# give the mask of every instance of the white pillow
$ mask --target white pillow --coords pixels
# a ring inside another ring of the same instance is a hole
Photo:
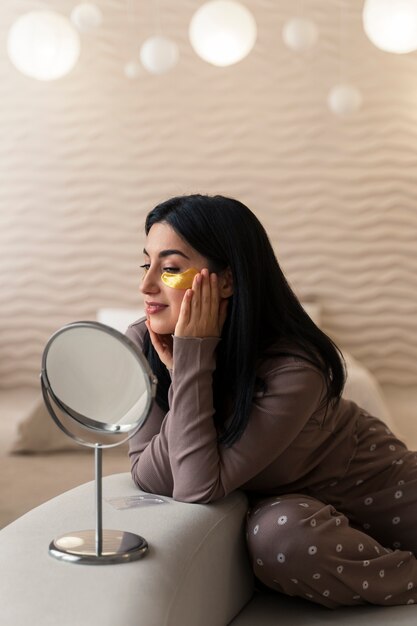
[[[97,310],[96,319],[99,322],[116,329],[121,333],[125,333],[129,325],[145,315],[143,308],[139,307],[137,308],[101,308]]]

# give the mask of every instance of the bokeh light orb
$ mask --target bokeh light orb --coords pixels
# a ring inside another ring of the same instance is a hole
[[[224,67],[232,65],[244,59],[251,51],[256,41],[257,35],[257,27],[254,17],[246,7],[234,0],[213,0],[204,4],[194,13],[189,26],[189,38],[192,46],[197,55],[205,61],[216,66]]]

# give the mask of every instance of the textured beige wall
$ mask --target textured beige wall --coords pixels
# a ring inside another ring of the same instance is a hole
[[[280,35],[283,22],[292,15],[297,4],[291,0],[244,0],[257,19],[259,33],[255,50],[244,62],[229,68],[218,69],[198,60],[187,41],[187,27],[191,14],[202,3],[191,0],[160,0],[163,32],[178,41],[181,59],[173,73],[158,77],[143,73],[133,82],[124,77],[122,69],[130,54],[153,31],[154,17],[152,0],[132,0],[136,15],[126,18],[127,1],[99,0],[106,18],[98,34],[84,37],[81,59],[72,74],[56,82],[43,83],[28,79],[13,69],[2,46],[0,53],[0,386],[37,385],[40,355],[48,335],[65,322],[94,317],[97,307],[138,305],[137,290],[144,215],[155,203],[172,195],[192,192],[225,193],[239,198],[252,208],[267,227],[278,256],[295,290],[303,299],[313,296],[323,305],[325,330],[369,367],[382,383],[416,386],[417,373],[417,54],[395,56],[378,51],[364,36],[360,15],[362,0],[346,1],[342,22],[339,1],[305,0],[303,12],[315,19],[320,29],[320,42],[311,54],[297,55],[284,48]],[[354,82],[364,93],[364,109],[351,119],[341,120],[329,114],[325,101],[328,89],[341,78]],[[4,42],[14,17],[38,4],[34,1],[2,0],[0,11],[0,40]],[[68,12],[77,2],[44,0],[43,4]]]

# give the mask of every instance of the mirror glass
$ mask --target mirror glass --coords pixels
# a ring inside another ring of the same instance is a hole
[[[149,388],[148,378],[135,354],[114,335],[98,327],[75,326],[67,329],[55,336],[49,347],[46,357],[45,367],[51,389],[55,397],[74,412],[107,429],[127,432],[139,425],[138,422],[145,417],[148,402]]]
[[[126,337],[114,329],[95,322],[77,322],[63,327],[50,338],[44,352],[42,367],[42,383],[54,405],[54,419],[59,421],[58,425],[69,434],[67,416],[76,422],[75,427],[81,425],[84,435],[80,441],[79,431],[75,428],[72,436],[82,443],[97,443],[99,434],[128,435],[141,427],[148,414],[154,393],[154,380],[146,360],[133,343]],[[89,438],[86,431],[93,433]],[[65,413],[65,422],[61,416]]]

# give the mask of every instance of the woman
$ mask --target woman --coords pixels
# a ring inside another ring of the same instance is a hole
[[[416,519],[417,457],[380,422],[353,403],[341,398],[345,379],[343,359],[336,345],[309,319],[289,286],[279,266],[262,225],[246,206],[230,198],[194,195],[170,199],[147,215],[144,275],[141,286],[148,318],[130,325],[127,335],[142,349],[159,380],[156,401],[146,423],[129,444],[133,480],[142,489],[188,502],[209,503],[239,488],[247,493],[251,505],[247,525],[248,547],[256,576],[268,587],[330,607],[359,604],[410,604],[417,600],[417,532],[413,524]]]

